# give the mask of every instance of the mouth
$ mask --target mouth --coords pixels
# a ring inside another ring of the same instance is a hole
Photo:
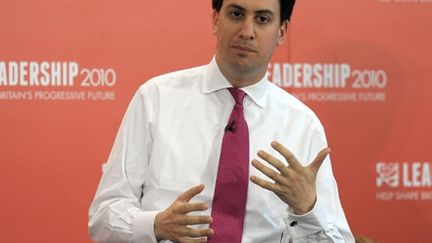
[[[244,45],[233,45],[232,47],[237,50],[244,53],[256,53],[257,51],[257,50],[251,47]]]

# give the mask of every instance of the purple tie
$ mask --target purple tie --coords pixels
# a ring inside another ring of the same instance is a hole
[[[212,213],[213,221],[210,226],[214,231],[214,235],[208,238],[208,242],[213,243],[241,243],[243,231],[247,195],[249,171],[249,140],[248,127],[244,117],[243,108],[243,100],[246,94],[238,88],[228,88],[235,101],[235,104],[224,132],[216,183],[212,207]]]

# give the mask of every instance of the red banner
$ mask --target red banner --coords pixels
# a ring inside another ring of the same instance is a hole
[[[212,31],[210,1],[61,1],[0,1],[0,213],[2,220],[0,232],[2,242],[90,242],[87,231],[87,211],[101,175],[101,166],[106,160],[127,104],[139,85],[155,75],[184,68],[208,63],[213,55],[215,41]],[[432,149],[432,97],[429,71],[432,64],[432,0],[367,0],[350,2],[339,0],[315,1],[297,1],[285,44],[279,48],[269,67],[270,79],[309,105],[319,116],[325,127],[332,152],[333,169],[338,182],[342,203],[353,233],[363,235],[380,242],[432,242]]]

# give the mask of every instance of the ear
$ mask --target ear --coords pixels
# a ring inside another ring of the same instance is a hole
[[[216,34],[217,32],[219,17],[219,11],[218,13],[215,9],[213,12],[212,20],[213,28],[213,33]]]
[[[287,33],[288,25],[289,24],[288,21],[284,21],[279,28],[279,36],[277,44],[278,46],[283,44],[284,42],[285,37]]]

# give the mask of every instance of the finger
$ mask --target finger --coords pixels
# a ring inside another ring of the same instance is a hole
[[[207,241],[207,239],[205,238],[190,238],[184,237],[180,239],[182,240],[177,242],[186,243],[206,243]]]
[[[196,203],[184,203],[174,207],[173,210],[174,213],[182,214],[186,214],[190,212],[199,211],[204,211],[208,209],[208,205],[206,203],[198,202]]]
[[[285,175],[287,174],[287,169],[288,169],[286,165],[276,158],[268,153],[264,151],[260,150],[257,154],[259,157],[266,161],[270,164],[280,172]]]
[[[275,181],[275,182],[282,183],[284,178],[281,175],[270,168],[266,166],[260,162],[254,159],[252,162],[252,165],[261,172],[267,176]]]
[[[188,227],[189,230],[186,232],[186,236],[191,237],[195,237],[193,238],[200,237],[207,237],[213,235],[213,231],[210,229],[195,229]]]
[[[271,146],[283,156],[291,167],[292,168],[295,170],[297,170],[301,168],[302,166],[301,164],[294,155],[294,154],[281,144],[278,142],[275,141],[271,143]]]
[[[200,237],[207,237],[213,235],[213,230],[211,229],[195,229],[191,227],[178,227],[176,231],[177,234],[184,237],[191,237],[195,238]]]
[[[179,198],[178,196],[177,200],[185,202],[189,202],[193,197],[200,193],[204,190],[204,185],[202,184],[195,186],[191,188],[179,195]]]
[[[279,185],[275,184],[257,177],[255,176],[251,176],[250,179],[253,183],[263,188],[271,191],[277,194],[279,194],[281,191],[281,189]]]
[[[207,238],[191,238],[185,237],[181,237],[178,239],[179,240],[174,242],[189,243],[203,243],[207,242]]]
[[[186,224],[189,225],[207,224],[213,223],[211,222],[213,221],[212,217],[208,216],[187,216],[186,219]]]
[[[321,166],[323,162],[327,156],[331,151],[330,148],[325,148],[321,150],[316,157],[311,163],[308,167],[313,171],[315,175],[317,174],[319,169]]]
[[[209,224],[212,222],[212,218],[209,216],[192,216],[182,215],[175,220],[175,223],[182,225],[192,225],[205,224]]]

